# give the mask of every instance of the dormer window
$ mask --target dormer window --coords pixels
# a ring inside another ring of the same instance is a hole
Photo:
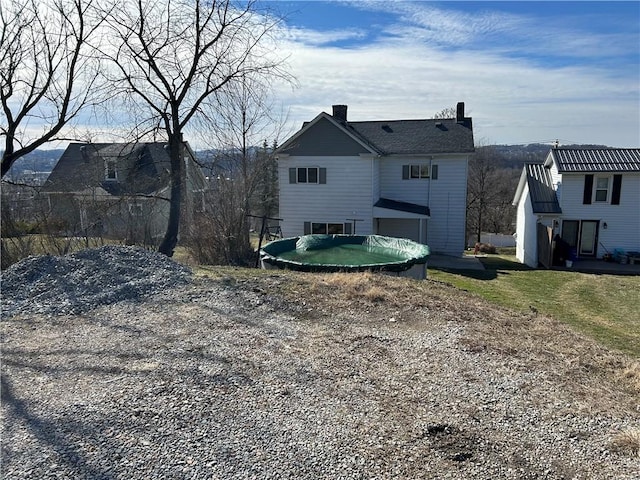
[[[105,163],[105,180],[110,181],[116,181],[118,180],[117,173],[117,162],[114,160],[106,160]]]

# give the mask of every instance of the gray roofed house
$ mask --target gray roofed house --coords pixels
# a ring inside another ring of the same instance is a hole
[[[544,163],[525,165],[513,202],[517,206],[516,255],[520,261],[530,266],[562,264],[567,260],[599,258],[617,251],[621,259],[640,259],[640,179],[640,148],[555,148],[550,150]],[[566,246],[567,252],[553,252],[558,245]]]
[[[139,143],[70,143],[40,191],[46,195],[51,216],[63,224],[68,233],[96,235],[139,243],[156,244],[164,233],[168,216],[170,193],[170,162],[165,142],[143,142]],[[186,142],[184,163],[186,171],[185,187],[183,191],[184,219],[187,223],[194,208],[201,208],[206,181],[189,146]]]
[[[279,169],[281,227],[285,237],[311,233],[376,234],[406,238],[429,245],[433,252],[461,255],[465,247],[466,195],[468,161],[475,151],[471,118],[464,115],[464,102],[457,105],[456,118],[359,121],[347,120],[347,105],[334,105],[332,114],[322,112],[283,143],[276,151]]]

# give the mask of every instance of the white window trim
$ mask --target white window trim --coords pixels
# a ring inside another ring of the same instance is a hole
[[[609,175],[596,175],[594,178],[594,182],[592,203],[605,204],[610,203],[611,199],[612,191],[612,177]],[[607,179],[606,199],[602,200],[597,200],[597,192],[605,189],[598,188],[598,179]]]
[[[296,170],[296,183],[303,184],[319,184],[320,180],[320,168],[318,167],[297,167]],[[301,182],[299,180],[298,172],[301,170],[306,170],[306,177],[307,181]],[[310,182],[309,179],[309,170],[315,170],[316,172],[316,181],[314,182]]]
[[[430,164],[426,163],[415,163],[413,164],[408,164],[409,170],[409,177],[405,180],[422,180],[431,178]],[[418,168],[418,176],[413,176],[412,173],[414,167]],[[427,170],[426,177],[423,173],[423,169]]]

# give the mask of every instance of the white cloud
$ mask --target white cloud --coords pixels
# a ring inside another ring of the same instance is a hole
[[[428,118],[445,107],[454,107],[457,101],[466,101],[467,113],[474,117],[476,138],[485,138],[491,143],[522,143],[560,138],[580,143],[598,143],[623,147],[640,146],[640,100],[637,75],[577,63],[560,66],[558,62],[545,63],[507,54],[514,49],[504,45],[482,49],[473,44],[474,37],[500,31],[512,31],[527,21],[510,16],[498,17],[494,14],[478,18],[435,10],[417,9],[412,3],[413,13],[404,5],[403,18],[411,16],[413,26],[401,28],[398,23],[389,30],[394,36],[382,36],[372,43],[343,48],[289,40],[284,43],[284,51],[290,53],[289,63],[300,87],[293,92],[288,88],[278,92],[284,104],[289,106],[293,129],[323,111],[330,112],[331,104],[348,104],[350,120]],[[429,32],[429,25],[447,25],[447,28],[432,29],[434,38],[441,31],[450,31],[445,42],[458,45],[455,49],[443,47],[442,35],[439,42],[426,41],[426,35],[418,42],[418,31]],[[588,51],[597,41],[574,36],[572,31],[557,32],[560,38],[573,39],[572,49]],[[525,40],[532,32],[518,34]],[[466,44],[473,45],[473,49],[460,48]]]

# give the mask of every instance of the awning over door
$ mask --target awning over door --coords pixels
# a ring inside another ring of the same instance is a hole
[[[374,218],[387,218],[426,219],[430,218],[430,207],[407,202],[403,202],[384,198],[381,198],[374,204],[373,213]]]

